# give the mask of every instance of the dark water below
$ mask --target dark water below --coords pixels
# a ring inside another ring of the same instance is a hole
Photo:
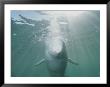
[[[100,76],[100,12],[98,11],[88,11],[84,13],[76,18],[71,18],[70,22],[68,22],[68,25],[64,26],[62,27],[64,27],[63,31],[62,31],[68,41],[66,42],[66,46],[68,57],[77,62],[78,62],[79,65],[77,66],[72,64],[68,62],[67,68],[66,69],[65,76],[76,77],[96,77]],[[48,77],[49,75],[48,69],[47,68],[46,63],[42,63],[42,64],[36,67],[34,64],[43,58],[45,58],[46,57],[44,53],[45,48],[44,45],[43,37],[46,37],[46,35],[48,31],[44,30],[43,29],[48,26],[49,26],[49,22],[45,20],[36,21],[28,17],[22,16],[21,15],[19,12],[12,11],[12,16],[14,18],[11,22],[11,40],[12,44],[11,46],[12,50],[11,59],[11,76],[16,77]],[[21,23],[17,23],[19,20],[18,21],[14,15],[16,15],[14,14],[21,16],[19,17],[23,20],[19,22]],[[24,23],[24,21],[28,23],[29,24]],[[33,15],[29,15],[30,17]],[[32,25],[30,24],[34,24],[34,26]],[[24,12],[22,15],[25,14]]]

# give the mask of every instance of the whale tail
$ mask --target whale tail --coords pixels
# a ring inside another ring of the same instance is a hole
[[[68,57],[68,62],[73,63],[71,64],[80,65],[78,63],[69,58]]]

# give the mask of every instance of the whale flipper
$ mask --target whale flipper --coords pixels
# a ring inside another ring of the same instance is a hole
[[[78,65],[80,65],[78,63],[73,61],[72,59],[68,58],[68,61],[73,64]]]
[[[41,64],[46,60],[44,59],[42,59],[36,63],[35,66],[37,66]]]

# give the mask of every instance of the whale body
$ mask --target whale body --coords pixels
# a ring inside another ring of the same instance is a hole
[[[66,47],[64,42],[61,40],[52,40],[52,43],[51,41],[47,41],[46,43],[45,52],[45,56],[47,56],[43,59],[42,59],[35,64],[36,65],[38,66],[39,65],[44,62],[46,62],[48,71],[49,71],[50,76],[55,77],[64,77],[65,75],[65,71],[67,66],[67,62],[69,62],[73,64],[78,65],[78,63],[74,62],[74,61],[67,57]]]
[[[68,60],[67,55],[65,44],[64,42],[60,40],[55,40],[57,41],[53,41],[50,46],[48,43],[46,47],[46,48],[45,52],[46,50],[45,54],[46,52],[46,59],[48,70],[50,74],[50,76],[64,76],[67,64],[67,58]]]

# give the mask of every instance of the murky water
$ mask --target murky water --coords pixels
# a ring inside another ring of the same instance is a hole
[[[80,65],[75,65],[68,62],[66,69],[65,76],[74,77],[96,77],[100,76],[100,11],[36,11],[14,10],[12,11],[11,12],[11,44],[12,42],[11,49],[12,53],[11,54],[11,76],[16,77],[48,77],[49,73],[45,62],[39,65],[40,66],[35,66],[36,63],[42,59],[46,57],[45,54],[45,42],[49,39],[47,38],[53,37],[62,39],[65,43],[68,57],[69,58],[77,62]],[[50,45],[51,43],[48,42]]]

